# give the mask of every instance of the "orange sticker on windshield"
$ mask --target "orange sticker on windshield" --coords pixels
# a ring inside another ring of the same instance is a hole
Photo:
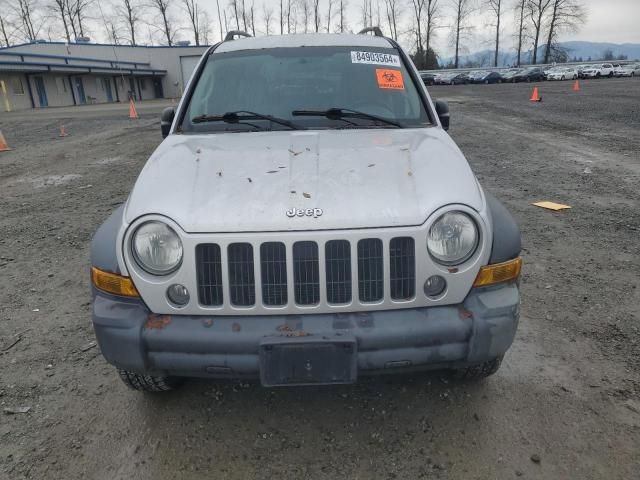
[[[392,69],[376,69],[376,75],[379,88],[384,89],[389,89],[404,90],[404,83],[401,71]]]

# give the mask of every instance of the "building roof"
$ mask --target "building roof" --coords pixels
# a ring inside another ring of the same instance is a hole
[[[319,46],[338,46],[361,47],[380,47],[387,48],[391,47],[389,40],[383,37],[361,34],[336,34],[314,33],[307,34],[280,35],[253,37],[227,41],[224,42],[215,49],[216,53],[253,49],[288,47]]]
[[[166,70],[151,68],[150,64],[146,62],[120,61],[72,56],[18,52],[13,52],[6,48],[0,50],[0,71],[27,72],[51,72],[75,74],[84,73],[111,74],[140,75],[157,75],[161,76],[166,74]]]

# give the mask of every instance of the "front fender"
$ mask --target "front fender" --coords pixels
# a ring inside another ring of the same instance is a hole
[[[91,265],[102,270],[113,273],[121,274],[117,254],[117,240],[119,231],[123,223],[124,208],[124,204],[116,208],[104,223],[98,229],[91,240],[90,255]]]
[[[521,237],[519,227],[510,213],[499,200],[489,193],[485,191],[486,202],[488,208],[488,212],[491,217],[493,226],[493,238],[491,254],[489,264],[501,263],[515,258],[519,256],[521,249]]]

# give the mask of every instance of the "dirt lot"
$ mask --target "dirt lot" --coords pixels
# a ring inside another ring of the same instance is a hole
[[[479,384],[451,383],[436,375],[365,379],[355,386],[269,390],[253,384],[189,381],[180,392],[152,397],[127,390],[93,344],[88,287],[88,244],[95,229],[116,205],[123,202],[143,163],[159,141],[159,102],[140,105],[141,120],[128,121],[126,106],[75,108],[0,115],[0,127],[15,151],[0,154],[0,408],[31,407],[27,413],[0,413],[0,478],[13,479],[269,479],[392,479],[445,478],[640,479],[640,190],[640,78],[583,82],[581,93],[572,93],[570,82],[542,83],[542,104],[528,102],[531,86],[525,84],[431,88],[433,96],[450,101],[453,134],[483,184],[510,208],[522,227],[525,265],[521,325],[515,342],[498,374]],[[540,199],[570,204],[573,209],[557,213],[530,206]],[[71,136],[58,139],[58,127],[64,123]]]

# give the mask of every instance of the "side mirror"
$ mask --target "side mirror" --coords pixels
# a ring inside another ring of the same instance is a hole
[[[161,127],[162,137],[165,138],[167,137],[170,131],[173,120],[175,115],[175,111],[174,107],[167,107],[162,111],[161,118]]]
[[[435,108],[443,129],[446,131],[449,129],[450,121],[449,108],[447,103],[443,101],[435,101]]]

